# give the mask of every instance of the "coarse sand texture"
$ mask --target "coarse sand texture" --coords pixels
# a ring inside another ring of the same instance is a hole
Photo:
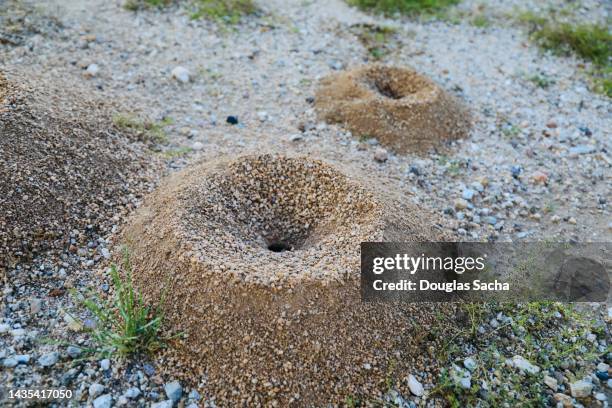
[[[20,261],[44,251],[69,248],[72,239],[76,240],[88,230],[104,231],[103,225],[109,226],[118,221],[112,218],[126,209],[127,197],[136,196],[151,188],[156,160],[150,158],[139,144],[130,142],[126,136],[112,126],[112,115],[102,100],[87,99],[78,87],[44,80],[37,75],[28,75],[21,71],[5,75],[0,71],[0,273]]]
[[[424,151],[441,146],[444,141],[465,137],[469,134],[471,126],[471,116],[466,107],[456,98],[448,94],[432,81],[411,69],[374,64],[360,67],[353,70],[333,74],[323,79],[316,94],[315,103],[318,114],[326,122],[343,124],[358,138],[374,137],[383,145],[400,154]]]
[[[137,211],[121,233],[120,241],[130,249],[135,284],[154,304],[167,290],[164,307],[170,331],[185,333],[185,338],[171,342],[163,365],[171,374],[197,384],[206,379],[205,390],[215,396],[217,403],[267,404],[276,401],[283,406],[294,400],[299,406],[343,401],[347,395],[364,393],[377,396],[387,391],[385,380],[391,371],[404,369],[410,365],[419,326],[433,320],[433,313],[424,313],[422,307],[361,302],[359,289],[360,275],[360,241],[406,241],[447,239],[430,216],[412,205],[392,202],[384,192],[365,189],[359,183],[330,165],[308,158],[264,154],[205,163],[171,176]]]

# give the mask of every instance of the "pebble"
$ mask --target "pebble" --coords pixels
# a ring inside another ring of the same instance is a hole
[[[25,329],[21,329],[15,329],[11,330],[11,335],[14,337],[22,337],[26,335],[26,333]]]
[[[595,151],[595,148],[593,146],[585,145],[577,145],[577,146],[569,148],[568,152],[569,152],[570,155],[574,156],[591,153]]]
[[[465,368],[472,372],[477,368],[477,364],[475,360],[473,358],[469,357],[465,359],[463,363]]]
[[[467,208],[468,207],[468,203],[466,200],[462,199],[456,199],[454,202],[454,206],[456,210],[463,210]]]
[[[36,314],[40,312],[42,308],[42,300],[37,298],[33,298],[35,299],[31,299],[30,304],[30,311],[32,314]]]
[[[164,401],[163,401],[151,404],[150,408],[172,408],[173,404],[172,400],[166,400]]]
[[[590,396],[593,388],[593,384],[584,380],[580,380],[570,384],[570,390],[572,397],[577,398],[584,398]]]
[[[416,396],[422,396],[424,393],[424,388],[422,384],[421,384],[411,373],[408,378],[408,386],[410,390],[411,393]]]
[[[10,325],[6,324],[2,323],[4,324],[0,324],[0,334],[2,334],[6,333],[10,331]]]
[[[388,159],[388,155],[387,151],[383,148],[380,147],[375,150],[374,155],[374,160],[380,163],[385,163]]]
[[[124,395],[126,398],[133,399],[137,398],[140,394],[141,392],[139,388],[135,387],[131,387],[126,391]]]
[[[258,119],[262,122],[264,122],[268,120],[269,118],[268,113],[264,111],[260,111],[258,112],[257,113]]]
[[[595,394],[595,399],[599,401],[605,401],[607,400],[607,396],[603,393],[600,392]]]
[[[227,116],[226,121],[229,124],[233,125],[237,125],[239,123],[238,118],[237,116],[229,115],[231,116]]]
[[[15,357],[18,363],[21,364],[28,364],[30,360],[30,355],[24,354],[22,355],[16,355]]]
[[[540,367],[532,364],[527,360],[523,357],[519,355],[515,355],[512,359],[511,364],[522,372],[525,372],[531,374],[535,374],[540,371]]]
[[[200,142],[194,142],[191,147],[194,151],[198,151],[203,150],[204,146],[204,144]]]
[[[88,390],[90,397],[94,398],[100,395],[104,391],[105,387],[101,384],[97,383],[94,383],[89,386]]]
[[[470,189],[464,189],[462,194],[462,198],[468,201],[471,201],[473,198],[476,192],[474,190]]]
[[[18,365],[18,362],[16,358],[12,357],[8,357],[3,360],[3,364],[2,365],[7,368],[12,368]]]
[[[185,68],[181,66],[176,66],[171,72],[171,77],[182,83],[187,83],[191,80],[189,71]]]
[[[59,356],[60,355],[56,352],[53,352],[42,355],[38,360],[38,364],[43,367],[49,367],[54,365],[58,362]]]
[[[530,179],[536,184],[546,184],[548,181],[548,175],[545,173],[541,171],[536,171],[531,175]]]
[[[548,387],[554,391],[556,391],[558,387],[558,383],[556,379],[547,375],[545,375],[544,378],[544,382]]]
[[[81,348],[76,346],[71,345],[67,347],[67,354],[72,358],[78,358],[81,354],[82,351]]]
[[[96,64],[89,64],[85,72],[85,76],[90,77],[90,78],[93,77],[97,76],[100,70],[99,66]]]
[[[172,381],[174,382],[166,383],[164,386],[164,390],[165,392],[167,397],[171,400],[175,402],[179,401],[182,395],[182,388],[179,382],[177,381]]]
[[[109,394],[105,394],[101,396],[100,396],[93,401],[93,407],[96,408],[111,408],[112,404],[112,396]]]
[[[100,361],[100,368],[105,371],[109,369],[110,369],[110,360],[108,359],[104,359]]]

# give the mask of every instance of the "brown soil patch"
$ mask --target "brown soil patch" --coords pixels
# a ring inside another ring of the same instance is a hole
[[[88,92],[73,84],[63,84],[55,78],[44,80],[37,76],[22,73],[0,74],[0,183],[0,271],[21,260],[46,250],[67,248],[72,238],[77,245],[86,240],[88,231],[103,233],[119,220],[115,217],[128,209],[139,195],[151,188],[156,160],[152,160],[137,144],[130,143],[126,137],[113,127],[109,107],[99,100],[84,97]]]
[[[335,168],[317,160],[268,155],[260,155],[203,164],[174,175],[147,199],[122,232],[120,240],[129,247],[136,285],[150,302],[157,303],[167,286],[165,313],[171,331],[187,333],[185,339],[173,342],[165,357],[162,368],[194,385],[206,380],[204,391],[213,395],[222,406],[271,404],[320,405],[328,402],[343,403],[347,395],[380,396],[388,390],[387,378],[403,378],[414,363],[413,357],[423,353],[418,344],[419,325],[432,323],[434,313],[424,312],[423,305],[415,306],[360,302],[360,241],[381,241],[443,240],[448,238],[436,229],[434,219],[415,206],[386,201],[389,195],[365,188]]]
[[[399,153],[423,151],[440,146],[442,142],[468,136],[471,125],[470,113],[457,99],[446,93],[431,80],[410,69],[379,65],[375,64],[361,67],[350,71],[334,74],[323,79],[315,99],[315,104],[320,117],[328,122],[344,124],[356,137],[375,137],[383,145]]]

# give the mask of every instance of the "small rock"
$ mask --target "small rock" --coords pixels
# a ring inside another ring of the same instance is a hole
[[[462,199],[456,199],[454,202],[454,206],[456,210],[463,210],[467,208],[468,207],[468,203],[466,200]]]
[[[570,389],[572,397],[577,398],[584,398],[589,397],[591,393],[593,388],[593,384],[584,380],[580,380],[570,384]]]
[[[411,393],[416,396],[422,396],[424,393],[424,388],[422,384],[411,374],[410,374],[408,378],[408,386],[410,390]]]
[[[176,66],[171,72],[171,77],[182,83],[187,83],[191,80],[189,71],[185,68],[181,66]]]
[[[554,393],[553,398],[557,403],[561,403],[563,407],[567,407],[568,408],[573,406],[572,399],[571,397],[565,394],[561,393]]]
[[[380,148],[380,147],[376,149],[374,153],[374,160],[380,163],[383,163],[387,161],[388,159],[388,155],[387,151],[383,148]]]
[[[19,364],[28,364],[30,360],[30,355],[24,354],[22,355],[16,355],[15,358]]]
[[[93,407],[96,408],[111,408],[112,404],[112,396],[109,394],[105,394],[93,400]]]
[[[471,201],[473,198],[475,194],[475,191],[471,189],[464,189],[462,194],[462,198],[468,201]]]
[[[548,387],[554,391],[556,391],[558,386],[558,383],[556,379],[547,375],[545,375],[544,378],[544,382]]]
[[[569,152],[570,155],[575,156],[583,154],[587,154],[591,153],[595,151],[595,149],[593,146],[585,145],[577,145],[577,146],[569,148],[568,152]]]
[[[68,346],[66,351],[69,356],[74,359],[79,357],[80,356],[82,351],[80,347],[75,346],[71,345],[72,346]]]
[[[257,113],[258,119],[262,122],[264,122],[268,120],[269,118],[268,113],[264,111],[260,111],[258,112]]]
[[[171,400],[175,402],[179,401],[182,395],[182,388],[179,382],[177,381],[172,381],[174,382],[166,383],[164,386],[164,390],[165,392],[167,397]]]
[[[99,66],[96,64],[90,64],[85,71],[85,76],[90,78],[93,77],[97,76],[100,70]]]
[[[12,368],[18,365],[18,362],[16,358],[12,357],[8,357],[3,360],[3,364],[2,365],[7,368]]]
[[[106,248],[101,248],[100,251],[100,255],[101,253],[102,257],[106,259],[110,259],[111,255],[109,250]]]
[[[229,115],[231,116],[227,116],[226,121],[229,124],[233,125],[237,125],[239,123],[238,118],[237,116]]]
[[[196,142],[193,143],[192,146],[191,146],[194,151],[198,151],[203,150],[204,146],[204,144],[196,141]]]
[[[42,300],[37,298],[34,298],[30,300],[30,311],[32,314],[36,314],[40,312],[42,308]]]
[[[201,397],[197,390],[194,389],[189,393],[188,398],[192,400],[199,401]]]
[[[595,394],[595,399],[599,401],[605,401],[607,400],[607,396],[603,393],[600,392]]]
[[[10,331],[10,325],[6,324],[0,324],[0,334],[2,334],[6,333]]]
[[[476,361],[473,358],[469,357],[465,359],[463,363],[465,367],[466,368],[470,371],[472,372],[476,369],[477,365]]]
[[[548,181],[548,175],[545,173],[541,171],[536,171],[531,175],[530,179],[536,184],[546,184]]]
[[[521,356],[517,355],[515,355],[512,359],[512,365],[516,368],[523,372],[525,372],[531,374],[535,374],[539,372],[541,368],[537,366],[532,364],[527,360]]]
[[[151,404],[150,408],[172,408],[173,404],[172,400],[167,400],[160,402]]]
[[[131,387],[126,391],[124,395],[126,398],[133,399],[137,398],[140,394],[141,392],[139,388],[135,387]]]
[[[21,329],[15,329],[11,330],[11,335],[14,337],[22,337],[26,335],[26,333],[25,329]]]
[[[49,367],[54,365],[58,362],[59,356],[57,352],[52,352],[42,355],[38,360],[38,364],[43,367]]]
[[[110,369],[110,360],[108,359],[104,359],[100,361],[100,368],[105,371],[109,369]]]
[[[89,395],[92,399],[100,395],[104,391],[105,387],[101,384],[97,383],[94,383],[90,385],[88,389]]]

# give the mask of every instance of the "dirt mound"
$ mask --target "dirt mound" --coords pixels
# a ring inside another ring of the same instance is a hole
[[[71,234],[75,244],[85,239],[88,232],[104,233],[117,219],[113,218],[132,205],[135,198],[151,187],[156,160],[152,160],[137,144],[130,143],[112,124],[112,116],[101,101],[83,97],[87,93],[73,84],[63,84],[55,78],[49,79],[13,73],[5,75],[0,75],[0,271],[16,262],[46,250],[67,248],[70,244]]]
[[[206,377],[205,391],[211,393],[221,405],[244,403],[255,404],[276,401],[284,406],[295,400],[300,405],[343,402],[347,395],[381,395],[388,390],[387,379],[391,372],[406,375],[418,339],[414,335],[420,324],[431,323],[433,314],[423,312],[423,307],[360,302],[360,241],[401,241],[446,239],[429,216],[415,206],[383,201],[386,194],[366,189],[333,167],[317,160],[271,155],[261,155],[203,164],[174,175],[148,199],[123,230],[120,239],[131,251],[135,283],[154,304],[162,297],[166,281],[168,288],[164,309],[172,331],[186,332],[186,338],[171,344],[164,365],[165,369],[193,384],[198,384]]]
[[[439,146],[442,141],[455,139],[467,136],[471,126],[470,113],[457,99],[446,93],[431,80],[410,69],[385,66],[376,64],[361,67],[350,71],[334,74],[323,79],[315,98],[315,105],[319,115],[325,121],[344,124],[356,137],[375,137],[383,145],[392,149],[397,153],[418,152]]]

